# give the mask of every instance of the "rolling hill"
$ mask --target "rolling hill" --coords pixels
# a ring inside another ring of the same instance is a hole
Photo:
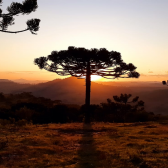
[[[0,92],[4,92],[3,93],[7,94],[18,91],[18,90],[26,88],[32,85],[28,84],[19,84],[9,80],[5,79],[0,79]]]
[[[139,100],[143,100],[145,103],[145,108],[147,111],[151,111],[155,113],[168,114],[168,97],[167,99],[168,91],[168,87],[164,86],[160,83],[138,82],[134,83],[126,82],[122,82],[117,84],[116,82],[112,83],[98,83],[91,81],[91,104],[98,104],[102,102],[106,102],[107,97],[108,98],[112,99],[113,95],[119,95],[122,93],[130,93],[134,96],[140,96]],[[7,80],[0,80],[0,92],[7,93],[13,93],[13,94],[25,92],[31,92],[35,96],[49,98],[53,100],[60,100],[64,103],[69,104],[79,104],[81,105],[85,103],[85,79],[78,79],[73,77],[69,77],[71,78],[58,79],[51,81],[34,85],[26,84],[20,84]]]
[[[56,80],[55,80],[48,82],[31,86],[27,88],[21,89],[18,91],[12,93],[27,92],[31,92],[36,96],[40,96],[52,99],[53,100],[58,99],[65,103],[68,103],[84,104],[85,100],[85,80],[83,79],[79,79],[72,77],[64,79]],[[126,89],[123,87],[117,87],[105,86],[101,84],[98,84],[94,82],[92,82],[91,85],[91,102],[92,104],[96,104],[101,102],[106,101],[107,98],[112,98],[113,95],[117,95],[124,92],[125,93],[130,93],[132,92],[131,89]]]

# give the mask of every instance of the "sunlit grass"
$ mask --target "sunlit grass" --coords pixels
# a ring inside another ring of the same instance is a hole
[[[155,168],[165,168],[168,164],[168,125],[148,122],[149,123],[129,123],[125,124],[109,123],[93,123],[90,125],[83,125],[82,123],[60,124],[30,125],[20,127],[12,125],[0,126],[0,167],[4,168],[7,167],[49,167],[53,168],[57,167],[74,168],[88,168],[95,167],[108,168],[112,167],[119,168],[135,168],[139,167],[144,168],[148,167]]]

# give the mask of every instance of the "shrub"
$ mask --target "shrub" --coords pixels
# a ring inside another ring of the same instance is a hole
[[[19,120],[14,124],[17,126],[21,127],[27,125],[29,123],[24,119],[20,120]]]
[[[0,119],[0,124],[3,126],[9,125],[10,123],[10,121],[5,119]]]
[[[18,119],[23,119],[28,120],[28,121],[32,119],[32,117],[35,112],[34,110],[28,109],[28,108],[24,106],[25,107],[20,108],[20,109],[15,111],[15,115],[16,115]]]

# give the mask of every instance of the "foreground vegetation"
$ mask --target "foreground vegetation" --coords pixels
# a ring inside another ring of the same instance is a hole
[[[64,168],[110,168],[114,167],[119,168],[166,168],[168,164],[168,122],[160,123],[156,122],[118,123],[94,123],[86,125],[82,123],[56,124],[50,124],[36,125],[30,124],[19,126],[15,123],[15,124],[0,125],[0,167],[2,168],[11,167],[42,168],[46,167],[57,168],[57,167]]]
[[[127,100],[133,95],[129,94],[122,94],[119,96],[113,96],[114,100],[108,99],[106,103],[101,103],[98,105],[91,105],[89,109],[90,113],[91,124],[82,124],[85,119],[86,106],[72,105],[65,105],[59,100],[52,100],[41,97],[35,97],[30,93],[10,94],[6,95],[0,92],[0,167],[5,168],[7,167],[12,168],[26,167],[24,168],[42,168],[46,167],[57,168],[135,168],[166,168],[168,164],[167,156],[168,158],[168,116],[155,115],[154,113],[145,111],[144,101],[140,100],[138,96],[129,101]]]
[[[22,120],[23,119],[34,124],[60,123],[83,122],[85,119],[85,114],[87,110],[85,105],[79,106],[81,105],[72,105],[64,104],[59,100],[53,100],[41,97],[35,97],[30,93],[10,94],[6,95],[0,92],[0,119],[6,120],[13,119],[16,121]],[[161,115],[156,115],[152,112],[145,111],[144,101],[140,100],[138,96],[134,98],[130,102],[129,98],[133,95],[129,94],[122,94],[119,96],[113,96],[114,100],[108,99],[106,103],[94,104],[91,105],[89,110],[90,112],[90,118],[92,122],[136,122],[157,121],[163,118]]]

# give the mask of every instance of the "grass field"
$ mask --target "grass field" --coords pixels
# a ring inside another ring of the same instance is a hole
[[[168,168],[168,123],[163,123],[147,122],[145,123],[93,123],[89,125],[80,123],[62,124],[31,125],[27,125],[22,127],[17,127],[13,125],[3,126],[0,127],[0,168],[6,168],[4,167],[15,168],[21,167],[26,168],[43,168],[47,167],[52,168],[122,168]]]

